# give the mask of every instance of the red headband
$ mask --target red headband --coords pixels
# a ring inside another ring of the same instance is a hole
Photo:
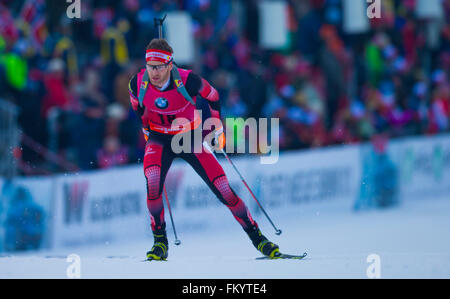
[[[157,61],[165,63],[169,63],[173,58],[172,54],[169,52],[157,49],[148,49],[146,52],[146,60],[147,62],[152,61]]]

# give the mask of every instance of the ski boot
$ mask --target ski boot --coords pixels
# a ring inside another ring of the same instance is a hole
[[[162,225],[160,229],[156,229],[153,231],[154,239],[154,244],[151,250],[147,252],[146,257],[147,255],[147,260],[166,260],[168,256],[168,241],[165,228],[165,224],[163,225]]]
[[[262,253],[264,255],[270,258],[275,258],[280,254],[279,250],[279,246],[271,242],[261,233],[260,229],[256,226],[254,226],[244,231],[248,234],[248,235],[256,249]]]

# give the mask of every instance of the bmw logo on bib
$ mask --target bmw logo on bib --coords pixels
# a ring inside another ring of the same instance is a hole
[[[155,106],[160,109],[166,109],[168,106],[168,100],[164,98],[160,97],[155,100]]]

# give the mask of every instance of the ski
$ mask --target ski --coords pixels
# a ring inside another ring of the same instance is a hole
[[[264,260],[281,259],[292,259],[299,260],[304,259],[307,255],[307,253],[306,252],[301,255],[294,255],[279,253],[276,256],[272,257],[265,256],[256,258],[258,260]]]
[[[142,262],[156,261],[160,262],[158,261],[163,261],[164,262],[168,260],[158,259],[149,258],[147,259],[142,260]]]

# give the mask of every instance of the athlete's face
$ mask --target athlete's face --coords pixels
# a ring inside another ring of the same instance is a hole
[[[149,61],[146,66],[147,71],[149,75],[149,78],[151,82],[151,84],[159,88],[161,88],[166,82],[169,79],[172,68],[173,67],[172,62],[166,64],[156,61]]]

